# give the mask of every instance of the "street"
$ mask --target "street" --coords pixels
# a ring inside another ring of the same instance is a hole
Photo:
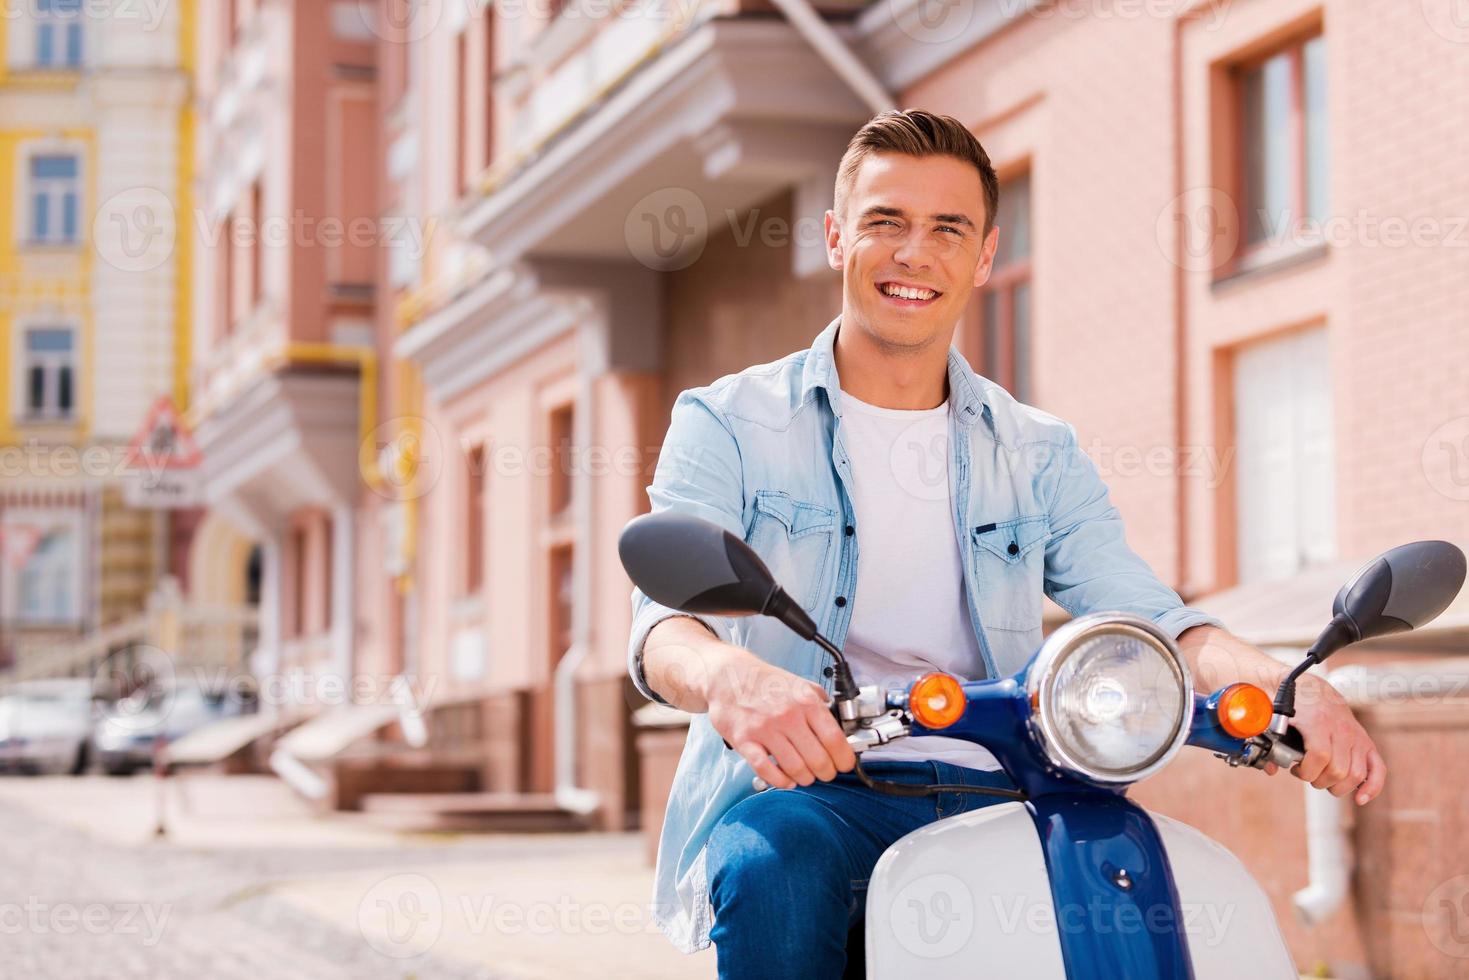
[[[712,976],[712,956],[681,957],[649,924],[646,905],[651,871],[642,864],[641,840],[634,835],[410,835],[379,829],[347,816],[315,817],[273,778],[203,775],[172,781],[166,788],[168,836],[155,839],[157,787],[151,776],[0,778],[0,921],[5,977],[190,979],[372,978],[461,980],[629,976],[689,979]]]

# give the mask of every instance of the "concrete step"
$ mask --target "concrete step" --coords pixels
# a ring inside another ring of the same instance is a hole
[[[368,793],[361,798],[361,820],[386,829],[420,831],[470,832],[482,831],[564,831],[584,828],[589,825],[586,817],[560,808],[552,794],[535,794],[471,792],[467,793]]]

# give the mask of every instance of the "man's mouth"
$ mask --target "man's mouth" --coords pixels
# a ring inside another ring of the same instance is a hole
[[[902,308],[921,308],[930,305],[940,297],[942,293],[928,287],[894,281],[877,282],[877,290],[889,302]]]

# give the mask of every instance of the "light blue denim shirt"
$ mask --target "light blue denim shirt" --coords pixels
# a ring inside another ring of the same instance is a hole
[[[1149,617],[1174,637],[1191,626],[1218,621],[1185,605],[1125,542],[1123,524],[1093,463],[1079,448],[1072,425],[1016,401],[1003,388],[974,373],[956,349],[948,354],[951,496],[970,616],[981,646],[983,676],[1005,676],[1019,671],[1042,641],[1043,594],[1073,615],[1113,609]],[[675,404],[649,495],[653,511],[673,510],[716,522],[747,541],[835,644],[842,645],[857,601],[883,602],[882,596],[864,597],[857,579],[859,530],[855,526],[851,471],[842,438],[842,398],[832,354],[840,317],[819,334],[811,348],[682,393]],[[708,946],[711,915],[704,861],[706,840],[721,815],[752,792],[752,770],[700,714],[693,718],[671,791],[659,847],[653,900],[656,923],[686,953]],[[831,690],[824,652],[768,617],[699,617],[718,637]],[[656,700],[637,670],[639,652],[650,629],[676,612],[634,590],[628,666],[641,692]]]

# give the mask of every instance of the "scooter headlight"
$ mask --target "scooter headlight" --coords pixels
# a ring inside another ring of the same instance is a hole
[[[1033,722],[1043,748],[1056,765],[1102,783],[1128,783],[1141,779],[1165,765],[1187,739],[1193,708],[1193,691],[1188,669],[1172,640],[1147,619],[1112,613],[1084,616],[1058,629],[1043,646],[1026,677]]]

